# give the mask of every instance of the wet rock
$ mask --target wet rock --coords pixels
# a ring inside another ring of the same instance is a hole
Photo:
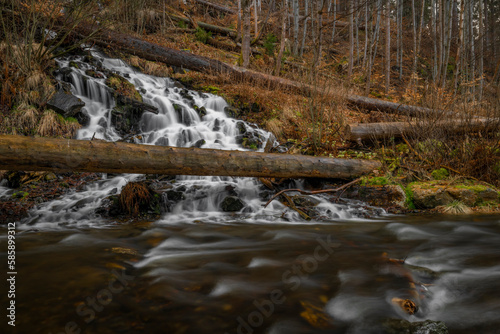
[[[98,124],[100,126],[104,128],[107,128],[107,120],[103,117],[99,119]]]
[[[220,131],[221,128],[220,121],[219,119],[215,119],[214,124],[214,126],[212,130],[215,131]]]
[[[70,93],[67,93],[62,91],[58,91],[47,103],[47,107],[55,111],[65,117],[75,117],[81,110],[86,104],[81,100]]]
[[[386,334],[447,334],[448,330],[444,322],[440,321],[435,321],[429,320],[418,322],[410,322],[406,320],[400,319],[389,319],[384,322],[383,326]]]
[[[198,140],[194,145],[193,145],[190,147],[201,148],[205,143],[206,145],[206,141],[203,139]]]
[[[224,109],[225,114],[229,117],[233,118],[237,118],[238,117],[240,113],[238,109],[234,107],[230,106],[226,106]]]
[[[307,207],[311,208],[317,206],[320,202],[320,201],[312,197],[304,195],[296,195],[292,197],[291,198],[295,205],[299,207]]]
[[[150,112],[156,114],[158,113],[158,109],[145,103],[134,100],[122,95],[118,95],[116,98],[116,107],[111,112],[111,122],[117,132],[124,136],[128,135],[132,132],[137,132],[139,129],[141,117],[144,112]]]
[[[207,111],[205,107],[201,106],[203,107],[199,107],[196,105],[193,106],[194,109],[198,114],[200,118],[201,118],[207,115]]]
[[[410,189],[413,194],[413,199],[414,203],[417,208],[434,208],[440,206],[445,206],[451,204],[453,201],[462,203],[467,206],[476,206],[484,204],[482,203],[499,204],[499,193],[494,189],[478,184],[467,185],[463,184],[455,184],[448,181],[441,181],[438,183],[428,183],[424,182],[411,184]]]
[[[165,137],[162,137],[158,139],[155,143],[155,145],[160,146],[169,146],[169,139]]]
[[[105,78],[103,74],[99,72],[94,70],[89,69],[85,71],[85,74],[91,77],[99,79]]]
[[[237,197],[235,196],[229,196],[225,197],[220,206],[222,211],[227,212],[235,212],[239,211],[245,207],[245,205],[243,201]]]
[[[362,201],[374,206],[383,207],[396,207],[403,208],[406,200],[406,195],[402,188],[398,185],[372,185],[360,186],[356,185],[351,187],[350,187],[344,191],[343,197]]]
[[[181,89],[179,93],[185,100],[186,104],[187,102],[192,108],[194,105],[194,100],[193,96],[189,93],[190,91],[186,89]]]
[[[105,80],[106,85],[112,89],[116,96],[123,96],[129,99],[135,100],[141,102],[143,101],[140,93],[136,90],[135,86],[123,77],[117,74],[113,73],[108,76],[109,77]]]
[[[189,112],[184,106],[177,104],[174,103],[173,105],[177,118],[178,121],[183,124],[188,126],[194,123],[194,121]]]
[[[413,199],[414,205],[418,208],[434,208],[438,206],[444,206],[452,202],[454,199],[444,188],[440,187],[431,187],[424,185],[416,184],[411,186],[411,190],[413,194]]]
[[[169,201],[178,202],[185,199],[185,197],[183,191],[173,190],[169,190],[164,193],[164,195],[165,199]]]
[[[500,194],[496,191],[490,188],[486,188],[488,189],[481,190],[477,192],[478,200],[480,202],[498,202],[500,199]]]

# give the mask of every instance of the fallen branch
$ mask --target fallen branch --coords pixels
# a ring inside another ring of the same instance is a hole
[[[312,195],[324,193],[337,192],[345,189],[361,181],[361,179],[359,178],[355,180],[345,184],[337,188],[333,189],[329,189],[313,191],[306,191],[299,189],[286,189],[282,190],[274,195],[264,206],[265,209],[274,199],[283,194],[286,192],[294,191],[304,195]]]

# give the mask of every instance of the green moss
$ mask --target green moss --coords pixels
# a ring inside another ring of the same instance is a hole
[[[391,183],[387,177],[382,177],[373,177],[369,178],[367,177],[362,178],[361,185],[365,186],[368,185],[387,185]]]
[[[28,192],[20,191],[18,192],[14,192],[16,193],[12,194],[12,198],[17,199],[19,199],[24,200],[29,194]]]
[[[64,119],[66,120],[65,121],[69,123],[79,123],[77,119],[72,117],[68,117]]]
[[[142,97],[139,92],[135,88],[135,86],[124,78],[116,74],[111,74],[106,80],[106,85],[115,90],[117,93],[129,98],[142,102]]]
[[[408,209],[413,210],[417,209],[416,208],[414,202],[414,195],[412,190],[411,187],[412,184],[410,184],[404,189],[406,196],[405,205]]]
[[[448,170],[444,168],[442,168],[432,171],[431,176],[436,180],[443,180],[449,177],[449,173]]]
[[[466,189],[471,190],[477,193],[480,192],[487,190],[489,187],[483,185],[475,184],[471,185],[459,184],[461,185],[457,185],[454,187],[461,189]]]
[[[218,94],[220,90],[220,88],[219,87],[208,85],[210,86],[204,86],[203,89],[204,91],[214,94]]]

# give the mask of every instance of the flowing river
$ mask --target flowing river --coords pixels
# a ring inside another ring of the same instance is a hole
[[[6,287],[0,298],[2,308],[15,299],[15,327],[8,326],[5,316],[0,327],[14,333],[394,333],[438,333],[443,323],[450,333],[500,333],[500,216],[435,216],[409,217],[388,215],[382,210],[356,202],[337,203],[328,196],[316,196],[316,219],[306,221],[278,201],[263,209],[262,185],[256,179],[221,177],[178,177],[170,182],[170,187],[185,194],[182,200],[171,204],[158,220],[136,223],[124,223],[100,217],[97,210],[109,194],[118,192],[127,182],[143,179],[141,175],[103,175],[103,179],[88,186],[83,192],[73,192],[31,210],[28,218],[16,224],[15,297],[8,296]],[[94,52],[93,57],[106,70],[118,73],[135,85],[142,94],[144,101],[158,109],[158,114],[145,113],[138,124],[139,134],[129,140],[140,144],[190,146],[245,150],[244,140],[256,139],[254,149],[263,150],[264,142],[273,140],[270,134],[251,125],[228,117],[224,110],[226,102],[218,96],[185,90],[172,80],[143,75],[120,61]],[[72,84],[73,93],[85,102],[90,121],[78,134],[79,139],[121,140],[123,136],[112,125],[111,114],[116,102],[104,83],[107,71],[98,79],[87,75],[91,66],[78,57],[58,61],[66,70],[59,78]],[[230,213],[220,211],[220,204],[229,191],[243,201],[244,209]],[[1,260],[7,264],[7,227],[1,226]],[[410,314],[402,309],[397,300],[413,300],[417,308]],[[10,196],[12,191],[0,185],[0,196]],[[412,324],[431,320],[415,329]],[[70,61],[77,61],[78,67],[68,67]],[[206,110],[201,116],[196,110],[202,107]]]

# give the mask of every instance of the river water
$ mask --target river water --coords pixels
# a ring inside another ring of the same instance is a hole
[[[387,319],[405,319],[413,322],[428,319],[444,321],[451,333],[497,333],[500,323],[500,217],[494,216],[453,218],[441,217],[391,217],[369,220],[339,220],[335,222],[275,223],[257,220],[251,223],[228,217],[224,223],[173,221],[169,219],[149,223],[121,224],[99,228],[71,228],[55,230],[25,230],[17,234],[16,333],[61,333],[66,326],[88,333],[385,333]],[[392,298],[407,298],[413,295],[408,276],[415,282],[431,284],[419,287],[419,311],[409,316],[391,302]],[[404,267],[386,260],[385,253],[391,258],[407,259]],[[2,229],[2,244],[5,245],[6,229]],[[6,295],[2,293],[2,305],[6,305]]]
[[[306,221],[278,201],[264,208],[263,186],[253,178],[207,177],[177,177],[169,183],[169,188],[184,192],[184,198],[172,205],[156,221],[125,223],[101,217],[96,213],[106,197],[118,191],[128,182],[144,178],[140,175],[103,175],[102,180],[31,210],[27,219],[16,223],[15,299],[2,291],[0,299],[2,307],[15,300],[16,312],[15,328],[8,326],[4,316],[1,327],[15,333],[369,333],[402,333],[402,326],[426,320],[443,321],[451,333],[496,333],[500,324],[500,216],[434,217],[389,216],[381,209],[368,207],[362,203],[346,201],[341,204],[326,195],[316,197],[315,219]],[[266,140],[277,146],[270,134],[252,125],[230,118],[224,111],[227,102],[214,95],[185,90],[170,79],[147,76],[119,61],[94,52],[92,57],[101,67],[92,67],[80,57],[58,60],[63,71],[59,78],[71,84],[73,93],[85,101],[90,123],[77,134],[79,139],[88,140],[94,137],[112,141],[124,138],[113,126],[111,112],[116,103],[104,80],[110,70],[123,76],[137,87],[146,103],[158,108],[158,114],[144,113],[132,142],[148,145],[197,146],[231,150],[246,150],[243,141],[257,139],[253,148],[262,151]],[[220,205],[229,190],[246,205],[235,213],[221,212]],[[1,226],[0,233],[2,263],[7,263],[7,228]],[[411,316],[395,303],[410,298],[419,309]],[[88,76],[88,70],[107,69],[97,78]],[[432,323],[413,332],[426,333],[437,324]],[[10,196],[13,191],[0,186],[0,196]],[[194,106],[205,109],[205,114],[199,114]],[[293,187],[303,187],[298,181]]]

